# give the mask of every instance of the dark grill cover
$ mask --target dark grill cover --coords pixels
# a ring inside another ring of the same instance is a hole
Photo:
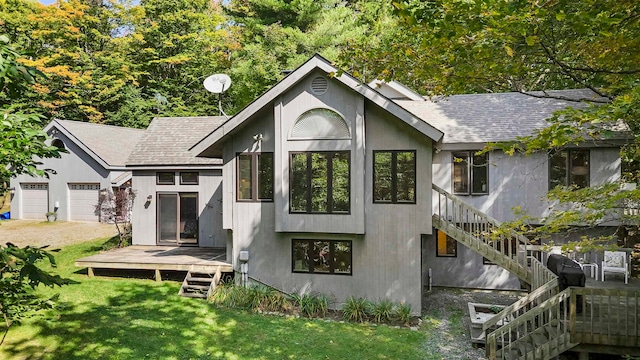
[[[586,277],[580,266],[574,261],[564,256],[556,254],[551,254],[548,259],[547,266],[551,271],[559,277],[560,286],[560,290],[563,290],[570,286],[574,286],[585,287]]]

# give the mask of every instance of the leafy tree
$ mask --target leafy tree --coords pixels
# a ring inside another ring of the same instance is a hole
[[[377,42],[379,34],[391,29],[393,21],[389,4],[371,1],[346,2],[334,0],[313,1],[309,0],[293,1],[231,0],[225,10],[230,17],[229,28],[230,34],[235,38],[240,47],[232,53],[231,77],[235,82],[229,93],[236,103],[234,110],[238,110],[263,93],[283,77],[282,71],[296,68],[314,54],[319,53],[329,59],[336,61],[350,70],[355,70],[360,74],[370,74],[357,63],[353,63],[351,54],[343,51],[358,46],[371,46]]]
[[[640,88],[638,78],[640,71],[640,4],[631,1],[591,0],[576,2],[564,0],[549,2],[531,0],[513,1],[462,1],[450,0],[428,1],[406,0],[394,2],[395,13],[401,20],[398,32],[404,34],[362,54],[360,58],[382,75],[399,79],[410,84],[419,84],[419,89],[428,94],[449,94],[474,92],[517,91],[534,96],[553,97],[550,89],[588,88],[598,95],[578,100],[591,105],[585,108],[565,110],[554,115],[549,121],[549,127],[511,144],[493,146],[512,153],[552,152],[584,141],[610,141],[615,134],[613,130],[627,128],[630,136],[622,151],[624,180],[638,182],[640,125]],[[637,206],[638,191],[622,191],[618,183],[585,189],[557,188],[549,193],[548,198],[559,203],[558,210],[544,220],[544,226],[534,230],[541,236],[574,229],[576,224],[591,226],[607,223],[613,216],[624,224],[639,224],[639,218],[622,207]],[[636,241],[627,234],[638,233],[637,225],[627,225],[620,228],[618,233],[625,233],[623,245],[632,246]],[[526,225],[531,219],[524,217],[508,227],[529,230]],[[591,237],[584,240],[590,242],[602,239]],[[535,90],[543,91],[542,95],[531,94]],[[401,73],[395,69],[412,69]]]
[[[0,89],[5,98],[0,103],[0,111],[2,115],[0,122],[0,194],[4,194],[7,189],[11,176],[24,173],[35,176],[46,176],[49,170],[36,168],[40,163],[37,158],[54,157],[59,157],[59,149],[45,144],[46,135],[42,130],[42,117],[36,113],[15,112],[10,99],[14,97],[20,97],[22,92],[26,89],[25,84],[34,83],[34,79],[38,74],[37,70],[22,65],[18,62],[19,54],[9,46],[9,38],[5,35],[0,35]]]
[[[123,247],[131,244],[131,216],[134,202],[136,195],[135,191],[129,188],[119,189],[113,191],[109,190],[104,194],[100,195],[96,210],[101,214],[101,220],[113,223],[117,229],[119,241],[116,247]]]
[[[51,287],[64,285],[70,283],[70,279],[64,279],[57,275],[52,275],[40,269],[37,264],[46,258],[54,268],[56,266],[55,259],[50,252],[44,251],[45,247],[39,248],[29,247],[20,248],[8,242],[5,246],[0,244],[0,314],[2,314],[5,326],[5,333],[3,339],[12,324],[19,323],[23,319],[32,315],[37,311],[52,308],[58,296],[56,295],[48,299],[41,298],[34,290],[40,284]]]
[[[8,242],[6,245],[0,245],[0,310],[6,326],[5,336],[12,324],[31,314],[35,311],[51,307],[55,298],[41,299],[33,289],[40,284],[47,286],[63,285],[70,281],[59,276],[47,273],[35,265],[45,258],[55,267],[54,257],[42,248],[26,247],[22,249]],[[57,148],[43,144],[46,136],[41,129],[40,117],[34,114],[12,113],[11,103],[2,103],[3,118],[0,122],[0,193],[4,193],[10,177],[17,174],[46,175],[46,170],[40,170],[35,167],[39,164],[33,157],[52,157],[59,156]],[[32,83],[38,72],[18,63],[19,54],[9,46],[9,38],[3,34],[0,38],[0,88],[7,99],[20,96],[24,83]]]
[[[139,5],[127,8],[122,14],[121,35],[113,41],[123,50],[124,56],[131,60],[133,69],[141,75],[137,77],[136,89],[129,89],[130,99],[125,101],[116,117],[127,118],[129,113],[141,113],[160,114],[164,116],[211,115],[218,113],[217,104],[214,97],[203,88],[202,83],[206,77],[215,73],[225,72],[229,65],[229,52],[234,46],[224,26],[225,22],[220,5],[216,2],[204,0],[189,1],[183,0],[142,0]]]

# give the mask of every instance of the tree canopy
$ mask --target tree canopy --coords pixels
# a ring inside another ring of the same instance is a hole
[[[36,176],[47,176],[47,170],[38,168],[40,164],[39,158],[52,157],[60,157],[58,148],[45,144],[46,135],[42,130],[42,119],[40,115],[32,110],[17,111],[12,99],[21,97],[22,93],[27,89],[27,84],[35,84],[35,78],[40,73],[35,69],[21,65],[18,61],[20,55],[9,44],[9,38],[5,35],[0,35],[0,114],[3,118],[0,118],[0,194],[4,194],[7,189],[11,177],[16,174],[28,174]]]
[[[552,152],[587,141],[608,141],[614,134],[613,130],[627,130],[627,140],[622,152],[624,181],[639,182],[638,149],[640,134],[640,4],[632,1],[502,1],[498,0],[476,1],[441,0],[425,2],[414,0],[394,1],[395,13],[402,19],[395,38],[361,56],[379,73],[418,87],[419,91],[429,94],[444,94],[515,91],[533,96],[554,97],[546,90],[580,88],[589,88],[597,95],[578,100],[590,104],[587,108],[569,109],[556,113],[549,121],[547,128],[509,144],[492,145],[513,154],[517,152],[528,154],[540,151]],[[570,231],[575,225],[590,226],[605,224],[614,217],[624,224],[638,224],[639,217],[623,213],[624,206],[637,206],[640,197],[637,191],[622,191],[619,183],[582,189],[557,187],[548,194],[548,199],[562,205],[547,218],[533,220],[545,224],[534,231],[539,235]],[[630,245],[628,234],[638,231],[636,226],[622,226],[622,234],[616,234]],[[531,219],[525,216],[514,224],[510,224],[513,228],[531,230],[525,226]]]
[[[46,135],[41,128],[41,119],[37,113],[15,112],[11,99],[20,97],[25,88],[25,84],[34,83],[38,70],[21,65],[18,61],[22,55],[9,46],[9,38],[5,35],[0,35],[0,88],[2,96],[0,127],[0,194],[4,195],[11,176],[21,174],[46,175],[46,170],[36,168],[39,158],[59,156],[58,149],[45,144]],[[16,322],[38,310],[51,307],[55,298],[43,299],[33,289],[40,284],[51,286],[67,284],[68,280],[41,270],[36,264],[46,258],[55,268],[55,258],[43,248],[26,247],[22,249],[8,242],[7,244],[0,244],[0,310],[7,332],[12,323]]]

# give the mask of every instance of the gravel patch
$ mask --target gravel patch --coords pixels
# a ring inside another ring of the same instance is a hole
[[[505,291],[488,291],[442,288],[435,288],[431,291],[425,291],[423,299],[423,318],[422,328],[428,335],[427,342],[424,347],[430,349],[437,349],[436,353],[432,354],[435,358],[448,359],[467,359],[471,360],[486,359],[484,348],[474,348],[471,343],[470,336],[470,319],[468,311],[468,302],[482,303],[500,305],[509,305],[521,297],[525,293]]]
[[[474,348],[471,343],[470,334],[470,318],[468,308],[468,302],[481,303],[495,305],[510,305],[527,293],[512,291],[496,291],[443,288],[435,288],[431,291],[425,291],[423,296],[422,323],[421,330],[428,334],[426,343],[422,346],[426,349],[437,349],[437,352],[432,354],[434,359],[487,360],[484,347]],[[559,355],[559,360],[577,360],[577,354],[570,352]],[[619,357],[613,357],[606,355],[602,357],[592,353],[590,357],[592,360],[613,359],[619,359]]]
[[[77,243],[99,238],[111,237],[117,234],[116,228],[113,224],[82,222],[65,222],[61,221],[51,222],[32,220],[8,220],[0,222],[0,245],[9,242],[21,247],[29,245],[32,246],[43,246],[48,245],[52,248],[58,248],[63,246]]]

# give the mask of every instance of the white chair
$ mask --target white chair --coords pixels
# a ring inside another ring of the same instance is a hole
[[[624,274],[625,278],[625,284],[628,284],[629,269],[626,252],[620,251],[604,251],[604,259],[601,266],[601,278],[603,282],[605,279],[605,272],[613,273]]]

